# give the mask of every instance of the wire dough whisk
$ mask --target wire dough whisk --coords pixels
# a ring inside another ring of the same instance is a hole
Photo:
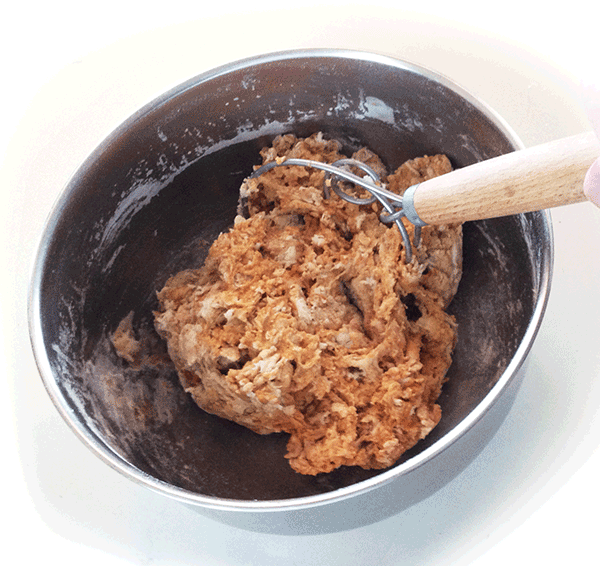
[[[329,197],[329,186],[344,200],[359,205],[367,205],[379,200],[385,211],[380,214],[380,220],[387,224],[395,222],[402,234],[407,264],[413,259],[410,237],[402,219],[406,218],[414,227],[413,243],[416,247],[420,245],[421,227],[430,224],[444,224],[486,219],[541,210],[586,201],[583,185],[587,171],[600,155],[600,142],[593,132],[587,132],[488,159],[427,180],[409,187],[402,196],[387,190],[374,170],[362,162],[352,159],[343,159],[330,164],[309,160],[292,158],[268,163],[255,170],[248,178],[254,178],[277,166],[299,165],[323,170],[327,173],[324,184],[325,198]],[[369,191],[370,196],[362,199],[351,195],[338,186],[341,179]],[[349,171],[348,167],[357,167],[366,174],[363,178]]]
[[[385,224],[395,223],[400,231],[403,241],[407,263],[412,262],[412,248],[410,236],[401,218],[405,217],[414,224],[413,242],[416,247],[420,245],[422,223],[416,214],[413,219],[410,218],[411,202],[411,196],[419,185],[410,186],[411,193],[401,196],[386,189],[379,175],[370,167],[364,163],[350,158],[342,159],[330,164],[312,160],[292,158],[279,161],[274,161],[266,163],[254,171],[248,178],[256,178],[275,167],[284,166],[303,166],[322,170],[326,172],[323,188],[325,198],[330,198],[330,187],[341,198],[350,203],[358,205],[370,205],[379,200],[386,212],[380,213],[379,218]],[[370,193],[369,197],[360,198],[349,194],[340,187],[339,180],[346,181],[360,187]],[[351,172],[350,167],[357,168],[367,174],[362,177]]]

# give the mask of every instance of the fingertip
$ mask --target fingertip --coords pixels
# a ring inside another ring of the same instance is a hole
[[[587,172],[584,182],[584,193],[587,198],[598,207],[600,207],[600,159],[597,159],[592,165]]]

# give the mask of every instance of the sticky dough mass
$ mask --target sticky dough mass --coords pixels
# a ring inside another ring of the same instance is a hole
[[[348,203],[334,194],[326,200],[323,192],[324,172],[302,166],[277,167],[258,178],[245,181],[240,192],[246,216],[237,215],[233,228],[215,240],[203,267],[176,273],[158,294],[160,308],[155,314],[155,327],[165,341],[183,387],[203,410],[242,424],[260,434],[289,432],[286,458],[296,472],[313,475],[347,465],[378,469],[388,467],[436,426],[442,413],[437,402],[456,340],[456,322],[445,310],[456,291],[461,274],[462,233],[460,224],[423,228],[421,247],[412,249],[416,259],[407,265],[400,231],[379,221],[379,205],[361,206]],[[450,171],[451,165],[444,155],[422,157],[407,162],[389,176],[379,158],[364,148],[352,156],[367,163],[381,174],[388,189],[401,194],[410,185]],[[288,157],[312,159],[331,163],[342,158],[340,143],[317,134],[303,140],[286,134],[260,153],[263,163]]]

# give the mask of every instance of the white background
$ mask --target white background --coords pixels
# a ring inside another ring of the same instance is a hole
[[[452,78],[499,112],[528,146],[590,129],[578,97],[579,81],[599,59],[600,45],[592,38],[600,23],[593,20],[593,2],[578,0],[557,4],[517,2],[370,2],[366,5],[306,0],[299,9],[225,0],[208,3],[106,1],[96,4],[57,0],[26,2],[3,8],[0,39],[2,81],[0,122],[2,266],[2,373],[1,408],[3,515],[0,543],[11,564],[27,564],[58,558],[62,564],[259,565],[478,565],[579,562],[597,563],[597,515],[600,469],[600,357],[598,345],[600,314],[600,211],[587,204],[557,209],[553,214],[556,243],[555,275],[547,313],[532,352],[528,373],[513,409],[493,441],[465,472],[428,500],[378,524],[336,534],[298,537],[258,535],[216,523],[189,509],[135,485],[105,465],[77,440],[53,407],[40,381],[28,343],[26,304],[29,272],[41,229],[54,200],[76,167],[113,128],[146,102],[180,82],[214,66],[254,54],[296,47],[347,47],[385,53],[425,65]]]

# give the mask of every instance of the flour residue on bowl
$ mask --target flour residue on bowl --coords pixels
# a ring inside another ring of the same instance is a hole
[[[67,399],[85,420],[87,425],[97,436],[108,440],[111,448],[130,461],[133,453],[143,438],[164,426],[171,425],[186,401],[174,379],[174,370],[153,330],[142,324],[138,325],[134,334],[132,325],[133,313],[129,314],[121,331],[120,347],[129,353],[129,363],[125,363],[116,353],[109,333],[98,340],[87,359],[73,359],[68,349],[75,341],[73,337],[74,327],[66,322],[60,329],[60,341],[51,346],[54,353],[54,371],[63,377],[59,382]],[[129,339],[129,345],[124,344]]]
[[[508,249],[505,243],[492,234],[487,227],[487,221],[472,223],[472,228],[479,232],[480,245],[474,252],[482,257],[489,270],[485,277],[494,283],[492,290],[473,299],[473,303],[477,306],[478,314],[482,320],[493,320],[494,313],[498,312],[499,304],[503,305],[503,317],[494,324],[489,324],[486,328],[486,333],[481,336],[482,343],[479,350],[482,366],[490,368],[497,368],[497,372],[489,371],[490,382],[494,383],[507,366],[511,356],[521,340],[521,334],[507,332],[512,325],[511,321],[517,321],[523,317],[526,309],[523,299],[514,289],[514,250]],[[524,279],[528,278],[529,274],[524,273]]]
[[[361,95],[359,105],[359,112],[356,113],[357,117],[376,119],[387,124],[396,125],[394,109],[376,97],[370,96],[365,96],[361,91]]]
[[[106,222],[103,226],[97,226],[99,241],[98,249],[103,250],[110,246],[118,236],[123,228],[127,226],[133,216],[146,206],[160,191],[163,187],[175,177],[176,172],[174,172],[159,180],[138,180],[134,181],[116,208],[113,214]]]

